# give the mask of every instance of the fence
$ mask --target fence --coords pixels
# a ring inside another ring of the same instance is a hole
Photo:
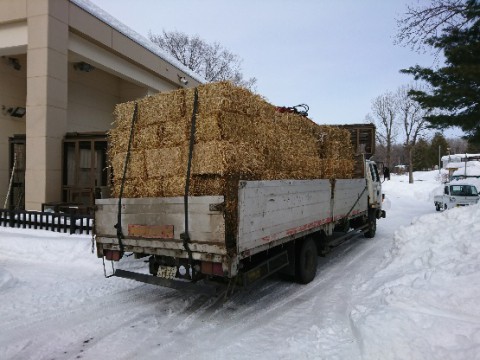
[[[87,215],[63,213],[46,212],[19,210],[0,209],[0,226],[18,228],[40,229],[75,234],[91,234],[93,223],[93,215]]]

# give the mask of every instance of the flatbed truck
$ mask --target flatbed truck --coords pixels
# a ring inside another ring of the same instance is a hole
[[[278,271],[305,285],[315,278],[317,266],[317,256],[326,252],[339,241],[332,235],[339,230],[345,233],[362,232],[367,239],[375,236],[377,220],[386,216],[382,206],[383,197],[381,183],[376,164],[362,154],[360,158],[363,170],[360,177],[352,179],[274,180],[247,181],[239,180],[232,184],[230,196],[235,196],[237,206],[234,210],[226,208],[226,196],[201,196],[154,198],[96,199],[95,236],[97,257],[117,263],[127,253],[132,253],[135,257],[148,264],[148,272],[134,272],[113,267],[113,275],[177,289],[218,282],[248,284]],[[352,134],[357,133],[356,128],[351,127]]]

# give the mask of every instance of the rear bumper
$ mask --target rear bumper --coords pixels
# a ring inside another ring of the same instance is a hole
[[[158,277],[151,275],[133,272],[120,269],[116,269],[112,276],[130,279],[141,282],[159,286],[166,287],[182,291],[191,291],[197,293],[201,293],[209,296],[213,296],[221,293],[225,286],[218,284],[204,281],[204,280],[197,282],[168,279]]]

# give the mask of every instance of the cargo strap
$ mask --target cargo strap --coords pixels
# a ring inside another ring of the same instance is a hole
[[[348,219],[348,218],[359,201],[363,195],[367,190],[367,186],[365,186],[365,187],[361,193],[359,194],[357,199],[354,204],[353,204],[351,208],[346,215],[345,218]]]
[[[116,228],[117,237],[121,253],[125,252],[124,251],[124,247],[122,239],[124,239],[124,235],[122,231],[122,200],[127,169],[130,157],[132,141],[134,132],[135,123],[137,119],[138,111],[138,105],[139,104],[135,103],[134,111],[133,113],[130,132],[128,145],[127,152],[124,164],[123,171],[122,179],[119,196],[118,202],[117,223],[114,227]]]
[[[198,91],[195,87],[194,96],[193,111],[191,121],[190,138],[188,158],[187,170],[185,186],[184,201],[185,228],[185,231],[180,236],[183,241],[183,245],[188,254],[189,260],[189,265],[192,272],[191,275],[193,280],[195,277],[195,270],[193,266],[193,261],[192,252],[189,246],[190,240],[189,232],[188,213],[188,203],[190,184],[191,167],[192,163],[194,145],[196,128],[196,118],[198,110]]]

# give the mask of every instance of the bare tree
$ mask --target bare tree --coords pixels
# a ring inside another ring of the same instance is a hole
[[[460,29],[468,25],[470,21],[464,16],[467,5],[470,1],[479,1],[477,0],[430,0],[430,3],[426,5],[408,6],[406,12],[403,17],[397,20],[398,32],[396,38],[395,43],[410,47],[416,51],[425,50],[424,45],[427,44],[429,39],[440,34],[442,30],[448,27],[452,27]]]
[[[156,35],[149,32],[149,37],[152,42],[171,55],[189,69],[204,77],[208,82],[225,81],[230,81],[237,85],[253,89],[257,81],[255,77],[245,80],[243,77],[241,66],[242,61],[239,56],[232,53],[218,43],[209,44],[199,37],[198,35],[190,36],[178,31],[174,31],[168,32],[163,29],[162,34]]]
[[[386,92],[376,98],[372,101],[371,112],[366,116],[366,120],[375,124],[377,128],[376,136],[379,143],[385,147],[386,151],[386,162],[385,166],[391,167],[391,150],[396,138],[398,134],[398,128],[396,118],[397,117],[396,110],[396,103],[394,94],[390,92]]]
[[[465,139],[461,138],[448,138],[447,141],[451,150],[452,150],[452,153],[459,154],[467,153],[468,143]]]
[[[425,118],[429,111],[423,109],[419,103],[412,99],[409,95],[409,90],[419,90],[419,88],[410,84],[409,86],[402,86],[398,88],[395,94],[396,109],[399,117],[399,121],[404,131],[405,140],[404,143],[404,147],[407,155],[409,170],[409,183],[414,183],[413,174],[413,151],[419,137],[427,128],[428,122]]]

